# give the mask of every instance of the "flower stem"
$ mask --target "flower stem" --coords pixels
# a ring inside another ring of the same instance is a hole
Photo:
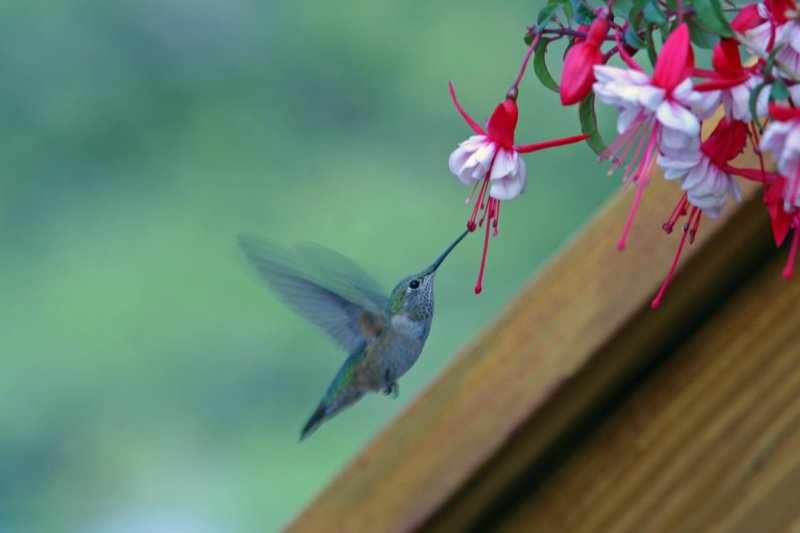
[[[519,84],[521,81],[528,64],[532,55],[542,36],[541,32],[537,31],[536,35],[533,40],[527,51],[516,79],[512,85],[512,89],[518,89]]]

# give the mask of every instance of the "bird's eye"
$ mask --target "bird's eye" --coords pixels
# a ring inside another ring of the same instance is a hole
[[[420,282],[418,279],[414,279],[409,283],[409,287],[412,289],[416,289],[419,288],[420,284]]]

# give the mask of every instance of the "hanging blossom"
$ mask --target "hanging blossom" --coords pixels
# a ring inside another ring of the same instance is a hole
[[[609,30],[609,22],[604,16],[597,16],[589,27],[585,41],[576,37],[574,45],[569,49],[564,59],[564,65],[559,90],[561,102],[564,106],[572,105],[581,101],[591,92],[594,81],[594,66],[604,64],[604,58],[600,48]]]
[[[788,278],[792,276],[800,239],[800,165],[800,109],[777,105],[769,105],[769,113],[773,120],[767,125],[760,143],[761,149],[771,153],[776,161],[779,175],[768,184],[765,199],[771,218],[776,244],[780,246],[791,228],[794,230],[788,261],[783,273],[784,277]]]
[[[659,155],[657,161],[665,173],[665,178],[669,180],[680,180],[681,187],[684,192],[663,227],[666,233],[671,233],[680,219],[688,214],[688,220],[683,226],[683,233],[675,256],[669,271],[661,288],[651,304],[654,309],[658,307],[675,270],[687,239],[690,244],[694,241],[701,219],[704,214],[717,219],[729,197],[741,201],[741,192],[734,176],[738,175],[751,180],[763,181],[762,169],[743,169],[732,166],[729,162],[742,153],[748,138],[748,125],[741,121],[732,121],[722,118],[710,136],[695,149],[666,151]]]
[[[794,72],[800,71],[800,25],[790,17],[797,9],[795,2],[791,0],[766,0],[754,6],[746,6],[737,16],[732,24],[734,29],[743,33],[746,38],[756,46],[767,53],[780,46],[775,56],[776,61]],[[786,78],[791,77],[786,73],[776,70],[778,76]]]
[[[533,152],[552,147],[575,143],[586,139],[589,135],[581,135],[526,145],[516,145],[514,139],[518,116],[517,98],[518,87],[531,54],[539,40],[539,35],[531,45],[515,82],[508,91],[504,100],[497,106],[489,119],[485,130],[467,113],[457,100],[452,83],[449,84],[450,95],[456,108],[475,134],[459,145],[449,158],[449,169],[464,184],[473,186],[472,192],[466,200],[467,205],[474,199],[475,203],[466,227],[471,231],[485,224],[484,244],[475,293],[481,292],[490,234],[497,236],[501,201],[511,200],[523,192],[526,184],[527,174],[525,163],[520,154]]]
[[[719,102],[723,107],[725,118],[729,121],[741,121],[752,123],[758,118],[766,115],[769,96],[769,90],[762,89],[757,96],[756,103],[756,109],[757,117],[751,117],[750,98],[753,90],[764,81],[763,76],[757,74],[758,64],[747,68],[743,66],[740,55],[739,44],[736,40],[723,38],[713,49],[712,58],[713,71],[706,74],[710,81],[697,84],[695,89],[701,91],[717,90],[708,94],[710,109],[715,109]],[[755,123],[751,126],[755,130]]]
[[[645,186],[654,169],[658,151],[692,150],[699,146],[700,120],[691,107],[707,112],[715,103],[716,95],[703,95],[694,90],[690,77],[694,68],[694,59],[689,40],[688,26],[682,22],[667,39],[658,57],[652,77],[645,73],[624,50],[618,38],[618,48],[629,69],[600,65],[594,68],[597,81],[593,86],[594,93],[602,102],[614,105],[620,113],[617,123],[619,137],[605,150],[600,159],[613,159],[612,171],[621,166],[632,150],[623,179],[624,184],[636,183],[636,189],[633,203],[618,244],[618,249],[623,250]]]

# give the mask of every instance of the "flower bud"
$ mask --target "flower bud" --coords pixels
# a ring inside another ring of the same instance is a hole
[[[587,42],[574,45],[568,52],[565,59],[560,88],[561,103],[566,106],[574,104],[584,99],[589,93],[595,80],[594,75],[594,66],[604,64],[603,56],[599,49]]]
[[[589,93],[595,80],[594,75],[594,65],[603,65],[604,61],[600,48],[609,30],[609,23],[605,18],[597,17],[588,29],[586,40],[576,38],[573,46],[568,52],[565,58],[560,87],[560,94],[562,105],[571,105],[579,102],[585,98]]]

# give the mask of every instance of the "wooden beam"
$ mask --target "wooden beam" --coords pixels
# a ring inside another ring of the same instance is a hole
[[[500,519],[501,531],[612,531],[616,532],[729,531],[755,532],[796,531],[800,523],[800,313],[796,312],[800,296],[800,283],[785,281],[780,275],[786,257],[778,257],[759,275],[753,278],[647,382],[643,385],[541,487],[526,498],[517,511]]]
[[[687,334],[720,303],[750,269],[764,262],[772,246],[767,217],[760,205],[760,191],[745,186],[743,203],[726,207],[726,214],[718,221],[704,219],[697,241],[685,250],[682,264],[660,310],[650,310],[649,303],[662,282],[676,250],[680,232],[666,237],[660,228],[681,193],[675,185],[656,177],[647,188],[627,250],[621,254],[614,246],[629,209],[632,194],[620,194],[528,285],[502,315],[461,354],[436,382],[366,448],[340,476],[289,526],[292,531],[321,531],[334,527],[339,531],[406,531],[422,527],[462,529],[491,513],[503,496],[534,466],[542,462],[555,445],[602,396],[643,365],[664,353],[676,337]]]

